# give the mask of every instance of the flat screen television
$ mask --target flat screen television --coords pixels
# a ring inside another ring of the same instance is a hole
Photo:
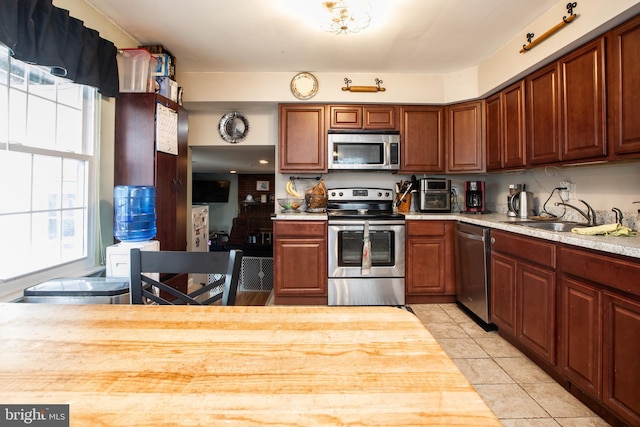
[[[229,199],[230,181],[210,178],[203,176],[194,174],[192,181],[192,204],[219,203],[227,203]]]

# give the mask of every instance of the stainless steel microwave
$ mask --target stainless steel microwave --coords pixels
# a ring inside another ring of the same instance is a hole
[[[394,131],[383,132],[379,131],[372,132],[362,131],[328,131],[328,154],[329,162],[328,169],[333,170],[400,170],[400,132]]]

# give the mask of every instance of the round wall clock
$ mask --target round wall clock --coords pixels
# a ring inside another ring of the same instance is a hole
[[[250,128],[248,120],[244,114],[237,112],[231,112],[222,116],[219,123],[219,135],[226,141],[234,144],[245,140]]]
[[[291,90],[294,96],[302,100],[311,98],[317,93],[318,87],[318,83],[316,77],[309,73],[305,72],[301,72],[293,77],[291,84]]]

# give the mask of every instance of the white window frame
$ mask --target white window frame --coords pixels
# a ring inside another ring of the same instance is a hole
[[[48,268],[5,279],[0,278],[0,301],[11,301],[21,297],[24,289],[47,280],[62,277],[77,277],[96,274],[104,268],[98,265],[98,251],[100,247],[99,228],[99,202],[98,169],[100,164],[98,138],[99,132],[101,100],[98,91],[92,88],[89,96],[93,98],[85,107],[89,107],[88,114],[84,114],[81,126],[83,135],[84,153],[75,153],[57,150],[46,147],[32,147],[10,141],[8,128],[4,135],[0,135],[0,151],[10,151],[78,160],[86,162],[87,187],[86,192],[86,207],[87,233],[84,237],[85,251],[84,256],[68,262],[63,262]],[[10,63],[16,60],[8,56],[8,50],[0,44],[0,55],[7,55]],[[10,85],[0,85],[0,90],[7,90],[6,100],[9,98]],[[0,245],[11,245],[8,241],[0,237]],[[0,107],[0,114],[8,114],[8,108]],[[0,185],[12,185],[5,182]],[[3,205],[9,201],[2,201]],[[9,259],[1,262],[10,262]]]

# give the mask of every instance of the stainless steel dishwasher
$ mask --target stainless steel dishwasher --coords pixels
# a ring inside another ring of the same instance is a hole
[[[490,229],[485,227],[463,223],[457,223],[455,234],[456,295],[457,301],[474,314],[489,327],[490,321]]]

